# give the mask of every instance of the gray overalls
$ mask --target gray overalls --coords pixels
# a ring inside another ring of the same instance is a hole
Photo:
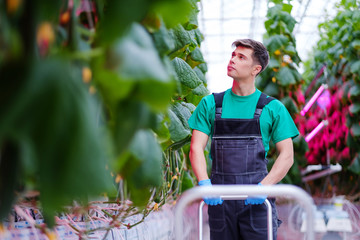
[[[263,145],[259,119],[264,106],[274,99],[262,93],[258,101],[253,119],[231,119],[221,118],[223,97],[224,93],[214,94],[216,106],[213,135],[211,145],[211,154],[213,161],[212,165],[211,180],[212,184],[258,184],[268,174],[267,165],[268,161],[265,157],[265,150]],[[237,201],[224,201],[222,205],[210,206],[208,210],[211,234],[210,235],[212,240],[235,240],[239,239],[246,240],[263,240],[267,239],[267,214],[265,205],[245,205],[242,199]],[[273,231],[275,240],[278,225],[277,212],[275,206],[275,199],[269,199],[273,208]]]

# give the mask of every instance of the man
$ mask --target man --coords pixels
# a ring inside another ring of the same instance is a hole
[[[279,101],[260,92],[255,86],[255,77],[265,69],[269,60],[268,52],[262,43],[249,39],[240,39],[232,44],[236,48],[233,52],[227,68],[227,73],[233,80],[232,88],[223,93],[210,95],[203,98],[189,120],[189,124],[193,131],[190,149],[190,158],[193,170],[201,186],[207,186],[213,184],[248,184],[271,185],[278,183],[287,173],[293,163],[293,147],[292,138],[296,137],[299,133],[290,115],[284,105]],[[223,201],[220,197],[203,199],[209,205],[208,209],[211,239],[240,239],[244,240],[267,239],[267,220],[266,207],[263,203],[267,196],[256,196],[245,200],[229,201]],[[274,142],[278,152],[278,156],[270,172],[268,174],[266,157],[270,139]],[[209,137],[211,138],[211,146],[212,168],[210,181],[207,171],[204,153]],[[276,240],[277,228],[281,222],[277,217],[274,199],[269,199],[273,208],[273,236]]]

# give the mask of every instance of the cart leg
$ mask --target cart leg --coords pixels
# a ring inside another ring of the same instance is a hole
[[[273,240],[273,232],[272,215],[272,207],[269,201],[268,200],[267,198],[264,203],[267,207],[267,212],[268,228],[268,240]]]
[[[198,227],[199,231],[199,238],[197,239],[202,240],[203,240],[203,208],[205,204],[204,200],[203,202],[202,200],[199,206],[199,229]]]

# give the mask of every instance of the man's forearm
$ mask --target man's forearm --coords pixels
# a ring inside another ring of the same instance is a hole
[[[197,130],[193,130],[192,138],[191,140],[189,157],[191,162],[192,168],[198,181],[204,180],[209,178],[207,173],[207,169],[205,157],[204,152],[208,139],[208,135],[204,133]]]
[[[276,184],[282,180],[286,175],[291,167],[293,163],[293,157],[291,156],[281,156],[281,153],[276,160],[272,168],[269,173],[261,182],[264,185],[269,185]]]
[[[205,157],[203,152],[198,150],[191,150],[189,155],[192,167],[192,168],[197,179],[199,181],[209,178],[207,173],[207,169]]]
[[[292,140],[293,139],[289,138],[277,143],[276,144],[277,149],[279,153],[279,154],[272,168],[269,173],[261,182],[264,185],[269,185],[276,184],[282,180],[286,175],[293,164],[294,161],[293,146]]]

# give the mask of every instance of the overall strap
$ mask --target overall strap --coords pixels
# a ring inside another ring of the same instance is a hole
[[[258,101],[254,115],[254,118],[259,118],[262,112],[263,107],[265,106],[273,100],[276,98],[270,97],[267,95],[263,93],[261,93],[261,95]]]
[[[213,93],[215,101],[215,107],[216,105],[215,112],[215,117],[217,118],[221,118],[222,109],[222,105],[225,92],[226,91],[219,93]]]

